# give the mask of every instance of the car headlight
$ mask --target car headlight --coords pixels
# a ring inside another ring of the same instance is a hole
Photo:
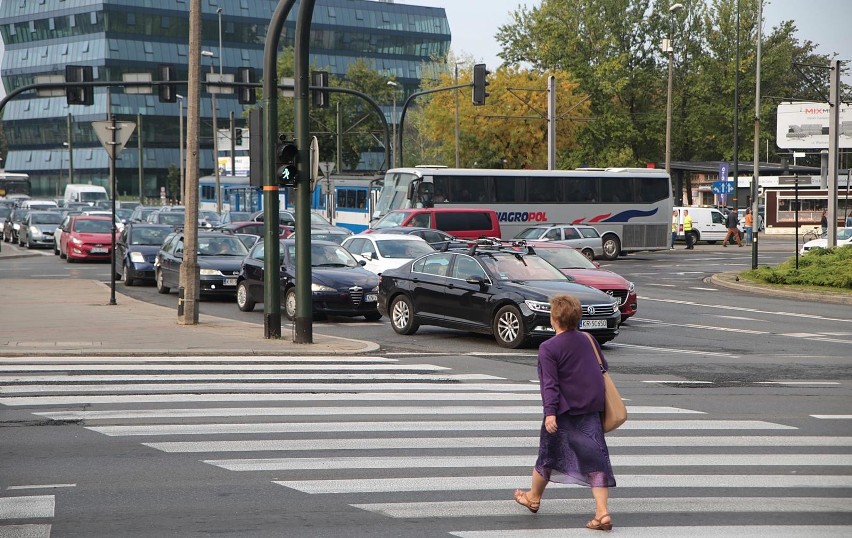
[[[635,284],[632,282],[628,282],[629,286],[628,287],[628,291],[629,293],[633,293],[635,290]]]
[[[200,275],[211,276],[222,276],[222,274],[219,270],[211,269],[200,269]]]
[[[129,256],[130,261],[134,263],[144,263],[145,259],[143,254],[139,252],[131,252]]]
[[[82,245],[83,243],[83,241],[78,238],[74,237],[70,239],[70,242],[74,244],[75,245]]]
[[[326,286],[314,283],[312,283],[311,287],[311,291],[314,292],[334,292],[337,290],[336,289]]]
[[[370,292],[373,293],[377,293],[379,291],[379,287],[377,284],[377,286],[371,289]]]
[[[549,313],[551,309],[549,302],[534,301],[530,300],[524,300],[525,304],[534,312],[540,312]]]
[[[29,230],[30,235],[34,237],[37,237],[42,235],[41,229],[40,231],[36,226],[31,226]]]

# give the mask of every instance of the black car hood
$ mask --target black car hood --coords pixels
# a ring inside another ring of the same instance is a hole
[[[580,284],[564,281],[548,281],[501,281],[497,284],[506,291],[514,291],[523,295],[528,299],[547,301],[551,297],[560,294],[566,294],[574,296],[583,304],[611,304],[613,301],[612,297],[596,289]],[[540,297],[532,297],[533,293]]]
[[[314,283],[334,288],[347,287],[358,285],[366,290],[370,290],[378,286],[378,276],[375,274],[359,266],[355,268],[336,268],[312,267],[311,271],[312,275],[312,280]]]
[[[142,254],[146,256],[158,253],[161,247],[160,245],[128,245],[126,249],[127,253],[137,252]]]
[[[205,269],[214,269],[226,272],[230,272],[236,275],[240,270],[243,258],[239,256],[197,256],[197,262],[199,267]]]

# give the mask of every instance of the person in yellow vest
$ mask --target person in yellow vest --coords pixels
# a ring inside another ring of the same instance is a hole
[[[694,237],[692,233],[693,227],[693,222],[692,218],[689,214],[689,210],[684,210],[683,224],[683,228],[687,245],[685,249],[694,249],[693,241]]]
[[[675,242],[677,237],[678,225],[679,224],[678,220],[678,211],[674,209],[672,216],[671,241],[670,249],[675,250]]]

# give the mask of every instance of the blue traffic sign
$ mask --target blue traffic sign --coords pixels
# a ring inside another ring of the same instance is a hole
[[[722,195],[726,194],[730,194],[734,192],[734,181],[717,181],[712,183],[711,189],[714,194],[718,194]]]

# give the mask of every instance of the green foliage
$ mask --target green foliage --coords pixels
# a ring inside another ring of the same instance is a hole
[[[742,273],[743,277],[751,280],[773,284],[827,287],[852,290],[852,244],[835,248],[818,248],[810,251],[799,259],[799,268],[797,272],[794,258],[788,259],[777,267],[762,267]]]
[[[180,194],[180,170],[175,164],[169,164],[167,171],[167,191],[172,197],[178,199],[183,197]]]

